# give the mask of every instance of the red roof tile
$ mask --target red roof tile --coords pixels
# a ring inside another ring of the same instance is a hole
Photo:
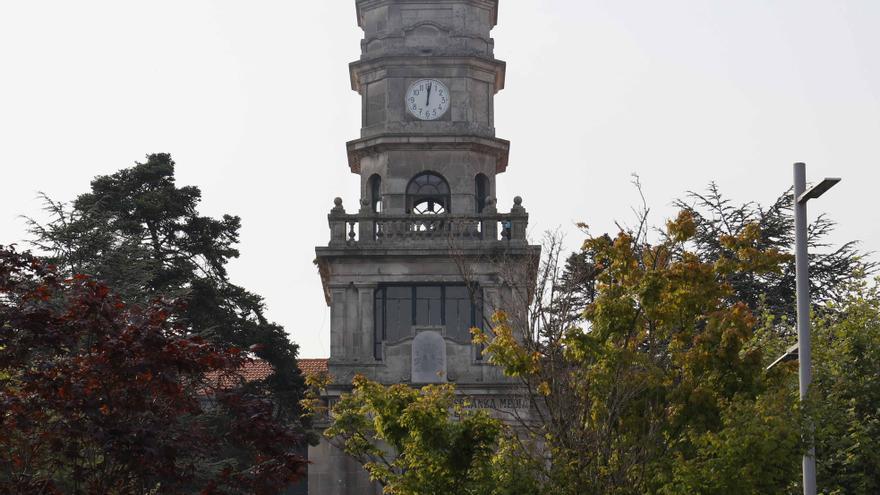
[[[327,373],[328,369],[328,359],[324,358],[319,358],[317,359],[298,359],[298,364],[299,368],[304,375],[312,375],[324,373]]]
[[[218,386],[221,388],[229,388],[239,384],[242,380],[244,383],[266,379],[275,372],[273,368],[267,361],[259,359],[253,359],[245,363],[237,374],[221,374],[217,372],[211,372],[206,375],[207,382],[213,386]],[[298,365],[301,372],[305,375],[314,375],[328,372],[327,359],[298,359]]]
[[[240,372],[245,382],[251,382],[265,379],[274,373],[274,369],[268,362],[258,359],[253,360],[245,363]]]

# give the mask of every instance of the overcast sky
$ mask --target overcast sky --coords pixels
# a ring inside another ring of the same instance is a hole
[[[329,314],[313,262],[315,246],[330,240],[326,217],[335,196],[342,196],[349,211],[358,208],[358,181],[347,169],[344,142],[359,137],[360,99],[350,88],[347,64],[358,57],[361,32],[356,24],[354,0],[145,1],[123,0],[0,0],[0,245],[24,239],[23,214],[40,216],[37,190],[66,201],[87,190],[94,175],[114,173],[153,152],[171,152],[177,163],[178,183],[203,189],[202,214],[242,216],[241,258],[231,263],[232,280],[266,297],[270,317],[284,325],[301,348],[302,358],[329,355]],[[524,196],[533,238],[559,225],[573,248],[581,241],[573,222],[586,221],[596,234],[612,230],[614,220],[630,221],[639,197],[629,182],[632,172],[640,175],[657,224],[672,214],[671,200],[714,180],[734,200],[770,203],[791,184],[791,162],[807,161],[809,177],[843,176],[843,183],[812,206],[813,212],[825,211],[840,223],[835,242],[861,238],[865,250],[880,250],[880,188],[880,0],[841,0],[503,0],[495,32],[496,56],[508,62],[506,89],[496,97],[497,136],[512,140],[509,170],[498,179],[499,209],[508,209],[515,195]]]

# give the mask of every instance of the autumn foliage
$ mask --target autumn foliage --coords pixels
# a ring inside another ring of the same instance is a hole
[[[584,260],[589,260],[586,288],[575,293],[554,278],[557,271],[552,259],[541,271],[551,274],[538,285],[551,288],[537,296],[527,322],[499,311],[491,331],[475,331],[475,341],[486,346],[488,358],[529,390],[536,420],[520,423],[526,437],[544,446],[535,453],[535,476],[545,487],[539,493],[636,495],[731,494],[783,493],[797,477],[801,430],[788,368],[765,373],[766,360],[754,337],[759,318],[738,296],[731,280],[777,272],[789,256],[759,243],[760,230],[755,226],[719,239],[726,255],[710,263],[692,249],[696,226],[692,213],[685,211],[667,224],[659,242],[651,243],[642,235],[622,231],[616,236],[589,237],[583,245]]]
[[[0,493],[205,493],[276,493],[303,476],[306,462],[293,451],[303,440],[287,423],[275,421],[274,404],[260,386],[240,384],[235,372],[250,358],[237,348],[219,346],[187,334],[182,303],[158,299],[145,307],[127,304],[106,286],[85,275],[64,279],[40,259],[0,246]],[[216,377],[224,377],[222,383],[240,385],[218,388]]]

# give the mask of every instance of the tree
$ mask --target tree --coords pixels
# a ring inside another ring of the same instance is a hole
[[[184,302],[157,298],[144,305],[128,303],[94,278],[83,275],[66,278],[53,266],[33,256],[0,246],[0,490],[4,493],[91,493],[122,494],[133,493],[274,494],[304,475],[306,461],[292,452],[304,439],[290,424],[276,420],[266,385],[244,386],[237,372],[249,358],[240,348],[211,343],[189,331]]]
[[[759,234],[755,244],[758,249],[794,253],[793,193],[789,191],[781,195],[768,207],[752,202],[736,204],[724,195],[715,183],[711,183],[704,193],[692,192],[674,202],[674,206],[690,214],[694,221],[695,231],[690,247],[704,263],[714,263],[733,255],[724,244],[723,239],[742,235],[745,230],[757,226]],[[880,265],[861,252],[857,241],[850,241],[833,250],[828,239],[836,224],[825,215],[821,215],[809,227],[810,269],[813,300],[821,311],[831,310],[828,303],[840,303],[846,299],[852,280],[874,273]],[[771,314],[780,322],[784,319],[795,322],[795,270],[793,257],[781,263],[779,270],[763,273],[732,273],[728,281],[737,298],[747,304],[753,312]],[[558,291],[567,295],[562,299],[571,304],[570,318],[577,321],[581,315],[580,309],[589,303],[595,294],[595,273],[593,255],[587,248],[569,255],[558,279]],[[638,239],[647,239],[649,227],[644,221],[649,211],[643,195],[643,204],[636,212],[639,217],[639,225],[634,228],[620,227]],[[641,193],[641,185],[636,177],[634,183]],[[784,331],[789,326],[781,325],[776,330]]]
[[[761,348],[755,345],[754,332],[758,321],[746,302],[741,301],[732,280],[749,275],[767,275],[780,271],[789,257],[776,249],[762,245],[759,226],[751,224],[735,235],[722,235],[718,259],[710,262],[689,248],[698,234],[698,223],[692,212],[684,211],[666,227],[658,243],[648,243],[643,223],[637,231],[590,238],[584,244],[582,258],[591,264],[566,280],[558,266],[561,248],[553,243],[542,269],[526,322],[499,313],[490,331],[476,333],[476,340],[487,347],[490,362],[503,367],[507,374],[518,377],[532,399],[537,422],[520,424],[531,438],[545,443],[532,465],[546,492],[565,494],[780,493],[797,477],[801,430],[798,422],[778,419],[797,418],[796,395],[782,368],[765,374]]]
[[[870,286],[864,282],[858,282],[848,297],[833,313],[824,315],[815,322],[814,331],[813,379],[809,415],[815,430],[815,440],[817,460],[817,482],[822,493],[832,494],[863,495],[880,493],[880,382],[877,378],[880,374],[880,291],[876,282]]]
[[[465,409],[465,404],[456,401],[452,384],[430,385],[418,389],[402,384],[387,387],[357,375],[353,383],[353,390],[332,407],[332,424],[324,433],[327,438],[365,467],[373,479],[383,485],[384,493],[396,495],[443,495],[447,494],[476,495],[525,495],[538,493],[522,464],[518,446],[506,437],[504,425],[485,411]],[[317,390],[322,384],[318,384],[308,406],[317,413],[321,413]]]
[[[793,194],[791,190],[783,194],[768,208],[752,202],[736,205],[722,194],[716,184],[711,183],[705,193],[689,192],[687,197],[676,201],[674,205],[693,216],[696,228],[692,246],[704,262],[711,263],[732,255],[722,241],[726,237],[737,236],[755,224],[759,232],[755,247],[765,250],[771,249],[793,254],[794,243]],[[850,241],[831,251],[827,238],[836,224],[825,215],[821,215],[809,226],[810,270],[812,300],[821,308],[830,308],[827,303],[840,303],[847,299],[853,278],[876,271],[878,264],[859,251],[857,241]],[[732,275],[729,281],[738,298],[746,303],[755,311],[766,311],[778,318],[783,316],[792,321],[796,319],[794,258],[783,263],[780,270],[768,273],[740,273]]]
[[[93,180],[90,192],[80,195],[69,207],[44,196],[46,208],[53,217],[46,225],[30,220],[33,245],[49,254],[49,258],[66,275],[87,273],[108,284],[128,303],[147,304],[159,295],[186,298],[188,304],[180,316],[190,331],[212,342],[251,348],[274,367],[275,373],[268,378],[279,406],[277,411],[292,421],[299,417],[298,403],[305,385],[296,364],[297,346],[288,339],[283,328],[267,320],[263,298],[230,282],[226,269],[228,261],[240,255],[235,247],[239,238],[240,218],[228,215],[216,219],[199,215],[197,209],[202,192],[195,186],[176,187],[174,175],[174,163],[169,154],[152,154],[145,162]]]

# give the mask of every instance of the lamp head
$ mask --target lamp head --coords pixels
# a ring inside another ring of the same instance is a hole
[[[797,203],[804,203],[812,199],[818,198],[821,196],[835,185],[842,180],[839,178],[825,178],[821,182],[805,192],[801,196],[797,198]]]

